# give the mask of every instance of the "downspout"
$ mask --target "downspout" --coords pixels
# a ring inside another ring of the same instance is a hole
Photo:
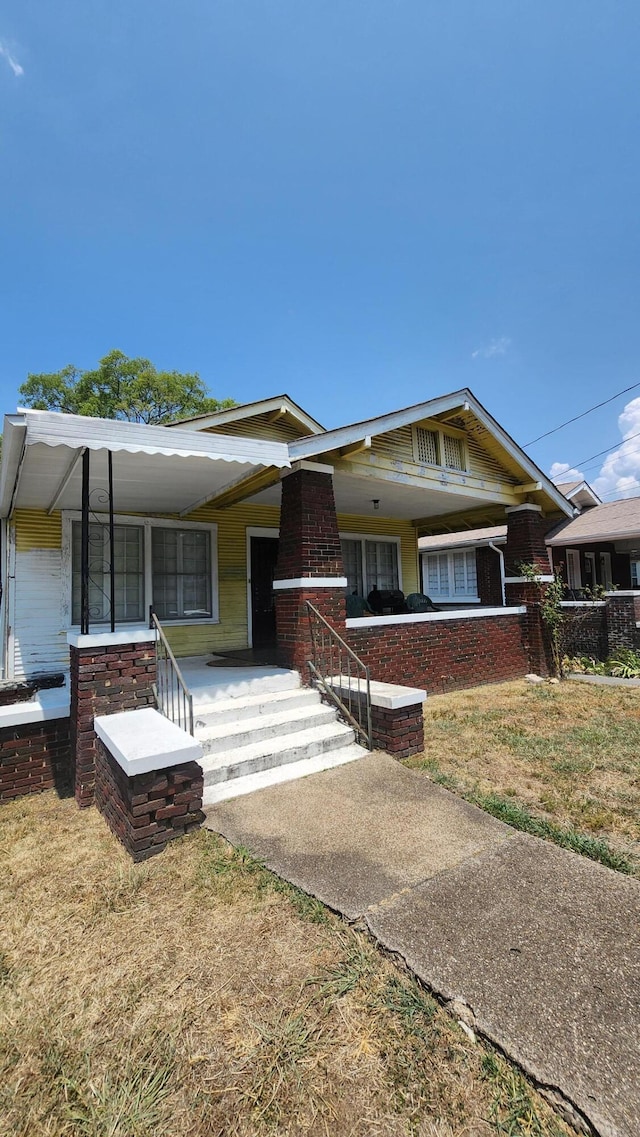
[[[497,553],[500,559],[501,595],[502,593],[502,607],[506,606],[505,578],[504,555],[502,549],[497,547],[492,541],[488,541],[488,545],[493,551]]]

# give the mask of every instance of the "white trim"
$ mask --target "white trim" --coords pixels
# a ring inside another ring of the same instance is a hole
[[[251,537],[265,537],[277,540],[279,539],[279,527],[256,527],[246,526],[246,551],[247,603],[247,641],[248,647],[253,647],[252,604],[251,581],[252,572],[251,559]]]
[[[345,627],[350,628],[374,627],[387,625],[406,624],[451,620],[520,615],[526,613],[527,609],[525,605],[490,608],[468,611],[457,610],[448,612],[408,614],[392,616],[347,618]]]
[[[201,762],[204,747],[179,727],[152,708],[148,708],[95,717],[94,722],[95,732],[128,777],[164,769],[191,761]]]
[[[371,705],[391,710],[395,710],[425,702],[427,698],[427,690],[414,688],[397,684],[370,680],[370,699]],[[361,690],[361,680],[356,676],[335,675],[327,678],[326,682],[334,689],[355,692],[359,694]]]
[[[336,576],[334,577],[309,577],[282,579],[273,581],[273,587],[274,591],[279,590],[296,589],[300,588],[304,589],[325,588],[346,588],[348,584],[347,578],[343,576]]]
[[[307,460],[297,460],[292,463],[290,469],[283,469],[281,472],[281,478],[303,470],[307,471],[332,475],[334,471],[334,466]]]
[[[608,598],[623,597],[640,597],[640,590],[633,589],[629,590],[617,590],[606,591],[604,595]]]
[[[586,607],[591,608],[595,608],[606,607],[606,601],[588,601],[561,601],[559,606],[567,608],[582,608]]]
[[[210,427],[239,422],[247,418],[257,417],[270,412],[284,409],[299,422],[306,426],[315,434],[324,432],[324,428],[301,408],[286,395],[279,395],[247,404],[243,404],[209,414],[201,415],[166,425],[170,427],[194,431],[206,430]]]
[[[67,643],[76,648],[119,646],[131,643],[155,643],[156,637],[156,630],[138,626],[114,632],[81,634],[71,631],[67,632]]]
[[[505,512],[508,514],[523,511],[532,511],[542,513],[543,511],[541,506],[533,503],[525,503],[520,505],[514,506],[506,507]]]
[[[505,577],[504,582],[506,584],[535,583],[552,583],[555,578],[553,574],[540,574],[533,579],[526,577],[517,576]]]
[[[215,625],[220,622],[219,613],[218,532],[218,524],[206,522],[191,522],[152,516],[119,514],[114,514],[114,524],[135,526],[143,529],[144,579],[144,611],[148,612],[152,597],[152,575],[151,532],[152,528],[190,529],[210,532],[211,576],[211,594],[212,616],[200,618],[188,617],[162,620],[163,626],[180,626]],[[72,629],[80,626],[72,623],[72,522],[81,520],[81,511],[63,510],[62,515],[62,573],[65,586],[62,602],[63,624]],[[108,525],[108,514],[97,513],[90,518],[90,522]],[[127,626],[120,622],[121,627]]]
[[[64,718],[68,717],[70,713],[70,700],[69,685],[62,687],[37,691],[32,699],[17,703],[10,704],[0,707],[0,728],[12,727]]]
[[[575,548],[568,548],[565,550],[566,558],[567,584],[569,589],[574,590],[579,590],[583,587],[580,556],[579,550]]]

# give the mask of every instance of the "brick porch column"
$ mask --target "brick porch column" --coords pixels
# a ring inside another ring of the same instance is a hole
[[[344,632],[346,614],[345,593],[347,582],[344,572],[332,481],[333,467],[313,462],[300,462],[283,475],[278,560],[273,586],[275,597],[278,650],[283,664],[300,671],[304,683],[308,680],[306,663],[311,657],[311,641],[309,620],[305,603],[308,599],[340,633]]]
[[[94,798],[97,737],[94,730],[94,717],[142,707],[155,705],[152,687],[155,680],[155,642],[152,631],[129,631],[83,635],[69,633],[71,701],[70,714],[71,773],[77,804],[82,808],[92,805]]]
[[[531,503],[506,508],[507,520],[507,542],[504,550],[505,562],[505,589],[507,605],[527,605],[525,625],[530,668],[535,673],[545,675],[550,671],[550,661],[544,625],[540,613],[541,590],[554,579],[545,542],[546,523],[543,517],[541,507]],[[519,567],[521,563],[534,565],[540,577],[540,583],[531,582],[521,576]]]

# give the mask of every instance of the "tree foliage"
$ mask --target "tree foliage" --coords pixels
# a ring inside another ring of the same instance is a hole
[[[99,363],[97,369],[82,371],[70,364],[55,373],[29,374],[20,391],[22,404],[32,408],[151,424],[161,424],[196,415],[210,413],[235,405],[232,399],[218,400],[209,396],[207,389],[197,373],[182,373],[175,371],[159,371],[148,359],[130,358],[118,350],[111,350]]]

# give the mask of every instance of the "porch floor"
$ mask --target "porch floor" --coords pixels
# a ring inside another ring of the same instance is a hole
[[[208,655],[180,658],[178,662],[186,684],[193,696],[194,708],[201,708],[217,701],[238,698],[249,695],[266,694],[296,689],[301,686],[300,674],[296,671],[269,664],[245,663],[237,658],[229,659],[228,666],[222,656],[214,657],[216,666],[208,666],[213,657]]]

